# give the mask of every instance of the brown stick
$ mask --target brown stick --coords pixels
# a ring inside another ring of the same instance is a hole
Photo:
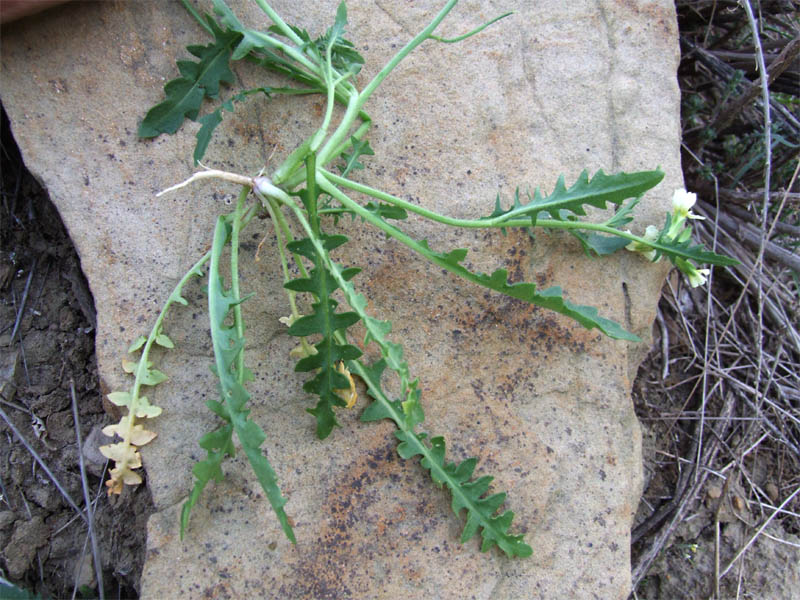
[[[751,83],[741,95],[724,107],[708,127],[717,132],[724,131],[744,108],[754,100],[761,90],[760,84]],[[780,54],[771,63],[768,69],[768,84],[770,84],[791,65],[800,52],[800,35],[788,43]]]
[[[733,217],[721,211],[718,215],[719,224],[733,236],[752,248],[757,250],[760,246],[762,241],[762,235],[759,229],[748,223],[740,223]],[[764,254],[769,258],[791,269],[800,273],[800,256],[788,251],[769,240],[764,240]],[[706,215],[713,214],[713,208],[701,200],[700,208]]]
[[[736,218],[749,223],[758,223],[758,217],[750,212],[739,207],[739,206],[731,204],[725,206],[725,211],[730,213]],[[800,238],[800,227],[792,225],[780,221],[774,222],[769,224],[771,227],[774,223],[775,232],[785,234]],[[759,192],[753,192],[753,197],[759,196],[763,197],[763,193]],[[797,196],[800,200],[800,194],[788,194],[788,196]],[[779,194],[777,193],[772,193],[771,199]],[[720,192],[720,196],[724,195]]]

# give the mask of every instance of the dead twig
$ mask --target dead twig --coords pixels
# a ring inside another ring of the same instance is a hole
[[[669,511],[665,511],[666,515],[659,515],[662,521],[669,519],[656,534],[652,536],[649,545],[639,556],[632,569],[632,589],[636,589],[654,561],[672,535],[675,529],[682,521],[704,485],[708,475],[708,470],[702,469],[700,474],[695,478],[691,486],[686,485],[680,498],[675,497],[669,504]],[[720,446],[720,440],[724,438],[727,431],[733,409],[733,402],[728,399],[719,416],[726,417],[717,424],[717,428],[711,428],[713,432],[710,441],[706,444],[702,464],[713,464]],[[693,466],[685,471],[684,480],[687,485],[692,478]],[[696,439],[693,444],[696,448]]]
[[[716,215],[720,225],[732,235],[754,250],[760,250],[762,243],[764,256],[800,273],[800,256],[783,248],[771,241],[763,239],[761,230],[748,223],[741,223],[731,216],[719,211],[715,211],[706,203],[701,201],[698,206],[700,214],[705,216]],[[775,220],[773,224],[777,225]]]
[[[88,523],[88,516],[77,505],[37,452],[33,448],[8,417],[1,407],[0,410],[0,418],[2,418],[15,436],[25,447],[37,463],[42,468],[71,507]]]
[[[23,317],[25,312],[25,308],[27,301],[31,283],[35,272],[37,264],[35,260],[29,272],[17,312],[16,318],[10,339],[13,341],[16,337]]]
[[[770,228],[773,228],[776,234],[785,234],[794,237],[800,238],[800,226],[795,226],[779,220],[771,215],[772,220],[769,224]],[[727,205],[724,210],[732,216],[742,221],[749,223],[757,223],[757,216],[754,214],[736,205]],[[776,192],[770,194],[770,201],[780,200],[785,197],[787,201],[791,201],[791,199],[800,200],[800,194],[794,194],[787,192]],[[763,198],[763,192],[754,192],[753,197]]]
[[[776,515],[800,493],[800,486],[798,486],[781,504],[777,509],[773,511],[770,515],[754,533],[750,538],[729,562],[725,569],[720,573],[719,577],[722,578],[729,572],[733,565],[737,562],[756,540],[766,527],[773,520]]]
[[[720,110],[716,117],[708,126],[712,129],[720,133],[727,129],[742,110],[754,100],[760,91],[761,86],[751,83],[736,100],[730,102]],[[789,67],[793,65],[793,61],[800,55],[800,35],[789,42],[778,56],[773,58],[770,62],[767,84],[770,84]],[[761,51],[760,40],[755,55],[757,61]],[[760,56],[759,69],[764,63],[763,52]],[[753,53],[748,53],[744,56],[753,59]],[[720,57],[720,52],[713,52],[716,56]]]
[[[94,512],[92,503],[90,497],[83,453],[83,447],[77,403],[74,380],[70,380],[70,388],[73,419],[74,423],[80,470],[83,493],[86,510],[88,531],[91,542],[93,563],[95,570],[95,575],[98,587],[98,592],[100,600],[104,600],[104,589],[102,571],[102,563],[94,525]],[[77,574],[75,586],[80,578]]]

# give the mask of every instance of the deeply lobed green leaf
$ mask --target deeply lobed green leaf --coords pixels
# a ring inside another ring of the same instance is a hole
[[[477,458],[469,458],[459,463],[445,461],[446,449],[444,438],[437,436],[430,439],[430,446],[426,442],[428,434],[423,432],[417,433],[413,429],[424,421],[424,414],[420,402],[420,391],[415,389],[406,401],[390,400],[381,387],[381,378],[386,366],[386,361],[381,359],[369,367],[358,362],[354,363],[355,372],[365,381],[370,395],[374,400],[362,414],[362,421],[372,421],[389,418],[399,427],[395,434],[399,442],[397,449],[399,455],[407,460],[420,455],[422,467],[429,471],[432,479],[438,485],[445,485],[451,491],[453,512],[457,515],[466,510],[467,519],[461,538],[462,543],[468,541],[480,530],[482,538],[481,551],[486,552],[495,544],[510,557],[526,557],[532,554],[532,548],[524,542],[523,536],[508,533],[514,514],[510,509],[499,515],[494,515],[505,501],[505,493],[486,495],[493,477],[485,476],[473,480],[472,476],[477,464]]]
[[[567,189],[563,175],[559,177],[552,193],[545,197],[537,187],[533,195],[527,194],[528,203],[520,203],[519,190],[515,192],[514,205],[505,211],[500,206],[500,201],[498,196],[494,212],[483,219],[492,219],[499,222],[528,216],[531,220],[531,226],[535,226],[537,218],[543,213],[557,220],[565,220],[568,213],[579,216],[586,216],[585,205],[605,210],[607,204],[621,205],[630,198],[636,198],[659,183],[665,177],[662,170],[619,173],[608,175],[600,169],[590,180],[588,171],[584,170],[572,186]]]
[[[343,153],[342,157],[345,161],[344,166],[340,167],[341,175],[344,178],[350,171],[355,170],[363,169],[364,165],[357,160],[362,156],[372,156],[374,153],[367,140],[358,140],[355,136],[351,136],[351,144],[352,152],[348,153]]]
[[[208,299],[212,344],[215,358],[215,372],[219,379],[221,402],[210,402],[209,407],[229,424],[201,439],[201,443],[208,452],[208,457],[198,463],[193,471],[197,480],[190,496],[183,508],[181,519],[182,532],[188,523],[190,513],[208,480],[221,478],[220,464],[225,456],[234,454],[230,439],[234,431],[287,537],[294,543],[295,539],[293,531],[283,507],[286,502],[279,489],[275,472],[260,448],[266,437],[260,427],[248,417],[250,410],[245,407],[250,397],[243,385],[249,374],[238,359],[244,347],[244,340],[240,335],[235,321],[233,326],[226,325],[225,320],[234,307],[241,303],[243,299],[235,297],[231,290],[225,288],[220,272],[220,260],[224,246],[230,237],[232,228],[228,218],[222,216],[217,221],[211,253],[208,288]]]
[[[360,320],[356,312],[336,313],[338,304],[331,296],[339,287],[337,281],[324,266],[314,244],[308,238],[292,242],[287,245],[290,251],[308,258],[315,264],[307,278],[302,277],[286,282],[285,287],[289,290],[312,293],[317,300],[312,304],[312,313],[295,321],[288,330],[289,335],[304,337],[318,335],[322,337],[314,346],[316,353],[298,360],[295,371],[316,373],[304,384],[303,389],[319,398],[315,407],[307,411],[316,417],[318,438],[325,439],[338,424],[333,407],[343,407],[347,404],[336,391],[349,388],[349,380],[335,368],[338,362],[356,359],[361,355],[361,351],[353,345],[339,342],[336,335]],[[338,247],[347,241],[346,236],[330,236],[322,234],[318,241],[325,251]],[[343,276],[347,281],[355,275],[359,269],[346,269]]]
[[[186,118],[196,120],[204,97],[217,98],[221,83],[229,84],[233,82],[234,76],[229,66],[233,46],[242,38],[239,33],[221,30],[212,19],[208,18],[208,24],[214,35],[214,42],[205,46],[190,46],[186,49],[200,60],[198,62],[188,61],[178,61],[178,68],[182,76],[167,83],[164,88],[166,99],[149,110],[139,127],[138,136],[144,138],[155,137],[163,133],[171,134],[176,132]]]

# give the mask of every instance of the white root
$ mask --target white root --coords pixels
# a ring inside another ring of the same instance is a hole
[[[180,183],[167,188],[156,194],[156,197],[159,197],[170,192],[175,191],[188,185],[196,181],[206,179],[219,179],[250,187],[254,187],[254,178],[245,176],[234,173],[212,169],[208,169],[196,173],[184,181]]]

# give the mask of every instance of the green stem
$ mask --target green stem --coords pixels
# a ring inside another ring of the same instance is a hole
[[[435,264],[453,273],[480,285],[484,285],[476,275],[464,269],[458,269],[451,263],[444,260],[437,254],[418,241],[364,208],[338,189],[324,175],[318,174],[317,183],[321,189],[342,203],[345,207],[387,234],[396,239]]]
[[[362,122],[360,126],[347,138],[342,140],[337,147],[330,151],[330,158],[323,164],[319,159],[319,153],[317,159],[318,171],[327,164],[341,156],[343,152],[352,146],[352,142],[351,138],[355,137],[359,141],[363,139],[371,126],[372,121],[368,114],[363,111],[359,111],[358,117]],[[299,169],[302,163],[298,163],[294,170],[294,175],[286,179],[283,184],[286,189],[293,189],[300,184],[305,182],[305,174],[304,170]],[[342,101],[337,98],[337,101]]]
[[[394,68],[412,51],[423,42],[428,39],[436,28],[458,2],[458,0],[449,0],[427,27],[418,34],[403,47],[381,70],[360,93],[358,99],[358,109],[364,104],[375,90]]]
[[[188,1],[189,0],[181,0],[184,7],[197,22],[214,38],[214,33],[211,27],[202,18]]]
[[[452,38],[444,38],[439,36],[431,35],[428,37],[431,39],[443,43],[456,43],[468,38],[479,33],[496,22],[504,18],[513,14],[515,14],[511,11],[498,16],[465,34]]]
[[[338,128],[318,154],[318,161],[320,165],[325,165],[332,159],[339,155],[335,152],[347,135],[355,119],[370,96],[395,67],[411,52],[429,37],[436,28],[458,2],[458,0],[449,0],[445,6],[427,26],[411,40],[396,54],[392,58],[359,94],[353,93],[348,104],[347,110]]]
[[[248,30],[249,34],[263,42],[264,44],[289,56],[305,68],[311,78],[323,83],[324,77],[320,67],[299,51],[294,47],[261,32],[254,30]],[[296,45],[302,46],[303,42],[301,41]]]
[[[249,187],[243,186],[238,198],[236,208],[232,216],[232,229],[230,243],[231,284],[233,296],[239,300],[241,297],[240,292],[238,268],[239,248],[239,235],[243,224],[242,220],[244,212],[244,207],[246,199],[250,191]],[[233,308],[235,326],[239,338],[244,338],[244,323],[242,317],[241,304],[237,303]],[[236,358],[236,371],[239,384],[244,381],[244,351],[243,347]]]
[[[346,112],[337,128],[319,152],[317,158],[318,164],[324,165],[337,156],[334,151],[348,138],[348,134],[354,121],[358,117],[361,107],[359,104],[359,96],[353,93],[348,100]]]
[[[199,276],[201,269],[211,256],[210,250],[204,254],[183,276],[173,290],[162,308],[158,316],[144,345],[137,367],[133,386],[131,394],[133,401],[129,411],[130,414],[135,415],[136,409],[135,403],[139,396],[140,389],[142,385],[141,382],[148,368],[148,361],[149,353],[156,339],[161,332],[163,323],[172,304],[176,302],[185,303],[181,295],[182,289],[192,276]]]
[[[329,187],[335,189],[334,183],[372,197],[392,204],[429,219],[450,226],[465,228],[520,228],[531,227],[531,217],[513,219],[514,210],[498,217],[474,220],[454,218],[435,212],[374,188],[350,180],[323,169],[317,170],[323,178],[329,181],[328,186],[320,184],[321,188],[341,201],[346,211],[357,212],[361,217],[366,213],[373,217],[368,221],[381,228],[389,234],[408,244],[403,238],[394,234],[400,230],[387,225],[388,229],[380,225],[386,223],[344,195],[347,200],[343,200],[330,191]],[[611,227],[603,223],[594,223],[583,221],[566,221],[551,219],[536,219],[536,226],[548,229],[575,230],[593,231],[611,235],[646,245],[667,255],[693,259],[691,255],[678,248],[662,244],[622,230]],[[713,258],[709,256],[704,260],[710,264],[729,264],[724,257]],[[557,203],[548,204],[544,203],[537,207],[537,212],[546,211]],[[331,215],[335,209],[325,212]]]
[[[492,227],[489,220],[474,221],[450,217],[422,207],[400,198],[382,191],[335,174],[327,170],[319,169],[320,174],[333,183],[352,190],[392,204],[432,220],[446,225],[469,228]]]
[[[255,0],[258,5],[262,10],[275,24],[281,32],[297,46],[303,46],[304,42],[294,31],[278,14],[265,0]]]

